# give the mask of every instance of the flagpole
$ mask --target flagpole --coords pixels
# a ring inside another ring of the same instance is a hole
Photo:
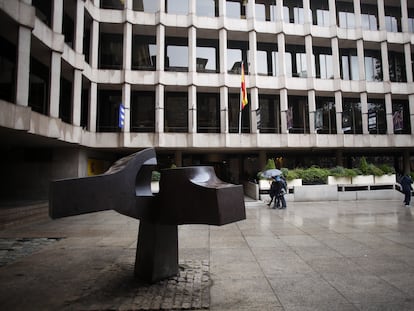
[[[241,134],[241,130],[242,114],[242,90],[240,90],[240,96],[239,111],[239,135]]]

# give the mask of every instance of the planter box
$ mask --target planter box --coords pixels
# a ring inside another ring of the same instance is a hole
[[[287,181],[287,187],[289,188],[293,188],[295,186],[302,186],[302,179],[295,179]]]
[[[352,177],[352,184],[365,185],[370,185],[374,184],[374,175],[357,175],[359,176]]]
[[[269,190],[271,185],[272,180],[259,180],[259,189],[262,190]]]
[[[352,183],[352,178],[350,177],[344,177],[328,176],[328,185],[348,184],[350,184]]]
[[[377,184],[392,184],[396,183],[396,175],[394,174],[389,175],[375,176],[374,177],[374,183]]]

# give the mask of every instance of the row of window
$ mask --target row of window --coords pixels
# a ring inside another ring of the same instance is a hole
[[[334,61],[331,47],[313,47],[311,68],[309,67],[304,45],[286,45],[284,59],[285,73],[286,77],[306,77],[311,76],[310,69],[314,72],[317,78],[330,79],[334,78]],[[137,35],[133,37],[131,66],[132,70],[156,70],[157,49],[155,36],[141,36]],[[99,49],[99,69],[122,69],[123,61],[123,36],[118,34],[101,34]],[[188,71],[189,60],[188,55],[188,38],[167,37],[165,45],[165,71]],[[196,50],[196,72],[219,73],[219,40],[198,39]],[[262,43],[257,43],[257,74],[262,75],[275,76],[282,75],[282,68],[280,64],[278,48],[276,44]],[[249,74],[249,57],[248,42],[242,41],[227,41],[227,72],[231,74],[240,74],[241,62],[244,61],[246,73]],[[340,48],[339,63],[342,80],[359,80],[359,69],[357,52],[356,48]],[[366,81],[383,81],[383,69],[381,53],[379,50],[371,50],[364,50],[365,77]],[[405,57],[404,52],[388,51],[388,65],[391,82],[407,82]]]
[[[283,21],[287,23],[304,24],[305,20],[305,13],[302,0],[283,0]],[[354,8],[352,2],[336,1],[336,24],[342,28],[356,28]],[[314,25],[329,26],[333,24],[330,20],[329,7],[329,0],[310,0],[312,21]],[[255,0],[255,19],[261,21],[276,21],[277,17],[277,9],[276,0]],[[378,5],[361,3],[361,25],[363,29],[370,30],[379,30],[378,15]],[[401,32],[401,26],[402,12],[400,7],[394,6],[385,6],[385,26],[387,31],[394,32]],[[196,15],[200,16],[219,17],[219,10],[218,8],[219,0],[196,0]],[[246,18],[246,11],[247,1],[243,0],[226,0],[226,17],[231,18],[242,19]],[[183,15],[189,14],[189,0],[182,0],[178,1],[170,0],[165,0],[165,9],[166,13]],[[151,0],[133,0],[133,10],[154,13],[159,11],[159,2]],[[124,5],[121,1],[105,0],[101,0],[101,8],[108,9],[124,9]],[[408,8],[408,25],[410,33],[414,31],[414,8]]]

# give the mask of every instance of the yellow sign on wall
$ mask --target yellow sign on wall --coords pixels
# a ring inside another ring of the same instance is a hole
[[[106,170],[107,168],[106,161],[95,159],[88,159],[88,166],[87,170],[88,176],[93,176],[103,174]]]

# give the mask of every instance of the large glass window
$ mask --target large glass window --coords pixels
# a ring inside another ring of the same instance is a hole
[[[196,55],[196,60],[197,72],[213,72],[211,73],[219,72],[219,56],[218,52],[219,50],[218,45],[218,41],[216,40],[201,39],[197,39]]]
[[[155,92],[145,91],[132,91],[131,98],[131,115],[130,113],[131,132],[155,132]]]
[[[280,100],[279,95],[266,95],[262,94],[264,95],[259,95],[259,100],[260,122],[260,133],[281,133]]]
[[[409,8],[408,11],[408,32],[409,32],[413,33],[414,31],[414,8]]]
[[[120,106],[122,102],[122,90],[112,90],[98,89],[97,118],[97,132],[120,132],[119,121],[119,112]]]
[[[196,12],[198,16],[218,17],[219,13],[218,4],[219,0],[196,0]]]
[[[311,1],[311,5],[313,24],[316,25],[320,26],[329,27],[330,25],[330,20],[329,5],[328,0],[320,0],[318,1]]]
[[[277,44],[259,43],[257,45],[257,73],[262,75],[277,76]]]
[[[304,16],[303,1],[301,0],[285,0],[283,1],[284,9],[283,7],[284,20],[287,22],[298,24],[304,24]]]
[[[154,13],[159,11],[159,1],[149,0],[133,0],[133,10],[138,11],[140,11],[150,13]]]
[[[81,115],[80,126],[85,129],[89,129],[88,125],[89,123],[89,99],[91,86],[91,82],[88,80],[83,76],[82,77],[82,84],[81,105]]]
[[[326,79],[333,79],[333,63],[332,52],[331,48],[327,47],[313,47],[313,51],[315,59],[316,65],[316,76],[317,78]]]
[[[315,125],[315,130],[316,128],[317,133],[324,134],[337,134],[336,123],[336,116],[335,101],[333,97],[316,97]]]
[[[408,100],[394,100],[393,98],[392,103],[393,124],[394,128],[394,134],[411,134],[410,113],[409,104]]]
[[[247,1],[241,0],[226,0],[226,15],[228,18],[241,19],[245,19],[246,17],[246,9]]]
[[[213,93],[197,93],[197,133],[220,133],[220,109],[219,94]]]
[[[359,80],[359,68],[358,63],[357,50],[355,49],[340,49],[340,54],[341,74],[341,78],[344,80]]]
[[[373,50],[365,50],[364,52],[365,70],[366,80],[369,81],[382,81],[383,79],[382,71],[381,54],[379,51]]]
[[[238,41],[228,41],[227,46],[227,57],[228,73],[237,74],[241,74],[241,66],[242,60],[244,63],[244,68],[246,75],[248,72],[248,64],[247,60],[248,46],[248,42]]]
[[[169,71],[188,71],[188,38],[171,37],[167,37],[166,40],[165,69]]]
[[[362,134],[362,117],[360,100],[355,98],[343,98],[342,107],[343,110],[342,115],[342,129],[345,134]]]
[[[393,51],[389,51],[388,53],[389,69],[390,80],[393,82],[407,82],[406,70],[405,57],[404,53],[395,52]]]
[[[64,7],[62,32],[64,36],[64,40],[66,44],[73,48],[74,46],[74,32],[75,30],[74,19],[76,15],[76,6],[71,4],[67,0],[63,2]]]
[[[229,93],[228,100],[229,114],[228,112],[229,122],[229,133],[239,133],[239,124],[240,102],[240,93],[234,94]],[[250,104],[249,104],[241,111],[241,118],[242,116],[241,125],[241,133],[250,133]],[[248,93],[248,101],[250,102],[250,96]]]
[[[255,8],[256,20],[263,21],[275,21],[276,19],[276,0],[256,0],[255,3]]]
[[[377,6],[373,5],[365,4],[361,4],[361,12],[362,24],[362,28],[366,30],[378,30],[378,10]]]
[[[41,50],[42,56],[38,59],[32,56],[30,60],[29,90],[29,105],[32,109],[32,110],[42,114],[47,115],[49,111],[50,79],[50,51],[42,48],[38,46],[38,41],[32,37],[32,48],[35,45]],[[40,54],[35,56],[40,57]]]
[[[101,33],[99,43],[99,69],[122,69],[123,59],[123,35],[119,34]]]
[[[308,104],[307,97],[301,96],[288,96],[288,110],[286,114],[287,122],[287,128],[290,133],[310,133],[309,126],[309,109]]]
[[[32,0],[32,4],[35,8],[35,13],[37,18],[38,18],[44,23],[50,27],[51,26],[52,18],[52,2],[54,1],[36,0]]]
[[[386,30],[389,32],[401,32],[401,9],[397,7],[393,7],[387,6],[385,8],[385,22]]]
[[[100,3],[100,7],[104,9],[116,9],[120,10],[124,9],[124,1],[114,0],[101,0]]]
[[[353,3],[351,2],[338,2],[337,0],[336,4],[337,12],[337,22],[339,27],[341,28],[345,28],[350,29],[355,28],[355,17]]]
[[[386,134],[387,132],[386,112],[385,103],[384,99],[368,99],[368,130],[370,134]]]
[[[178,0],[180,1],[174,0],[165,0],[165,6],[166,12],[171,14],[186,15],[188,14],[188,9],[189,5],[188,4],[188,0]]]
[[[308,71],[306,59],[305,46],[293,45],[287,45],[285,49],[286,53],[285,55],[286,69],[286,73],[288,77],[308,77]]]
[[[164,132],[177,132],[184,133],[188,132],[188,92],[167,92],[165,98],[164,124]]]
[[[90,16],[86,10],[85,9],[84,20],[84,25],[83,44],[83,53],[85,57],[85,61],[88,63],[90,62],[90,58],[91,34],[91,29],[93,21],[91,16]]]
[[[16,45],[0,36],[0,46],[2,47],[0,50],[0,99],[10,102],[15,102],[15,87],[16,63]]]
[[[156,40],[155,36],[146,36],[137,35],[133,36],[132,49],[132,55],[131,59],[132,63],[132,69],[145,70],[155,70],[156,66],[156,55],[157,51]]]
[[[69,64],[63,61],[61,63],[61,69],[60,90],[59,113],[59,117],[63,122],[71,124],[72,120],[72,97],[73,91],[72,93],[73,81],[73,70]]]

